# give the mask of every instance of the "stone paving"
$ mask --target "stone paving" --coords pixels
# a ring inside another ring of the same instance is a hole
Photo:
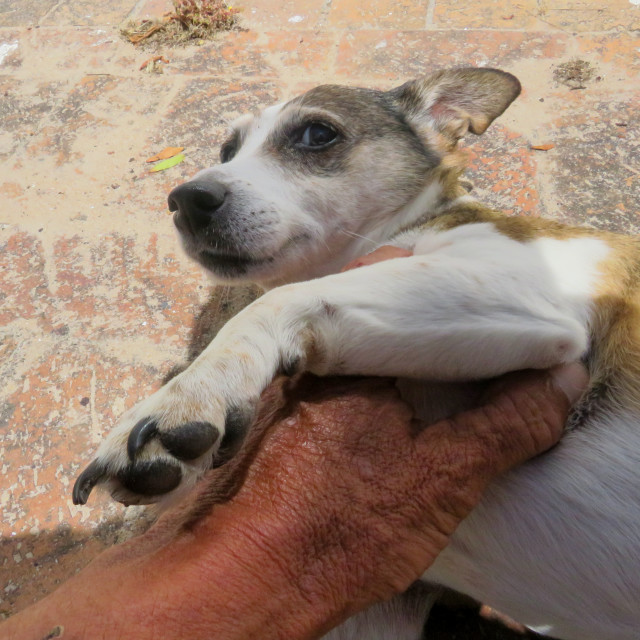
[[[497,66],[518,75],[525,89],[520,99],[482,138],[465,140],[477,196],[513,214],[544,215],[633,233],[640,230],[638,185],[640,181],[638,111],[640,95],[640,0],[520,0],[516,2],[437,0],[239,0],[243,30],[222,34],[204,45],[160,51],[169,61],[161,75],[139,70],[152,53],[135,48],[119,37],[119,27],[126,19],[162,15],[170,6],[161,0],[0,0],[0,585],[0,616],[8,615],[42,596],[106,547],[141,527],[140,509],[125,509],[95,494],[87,507],[73,507],[69,492],[76,475],[92,455],[100,439],[124,409],[157,388],[173,365],[185,359],[195,320],[211,292],[206,278],[181,255],[164,202],[169,189],[215,160],[227,123],[240,113],[279,101],[324,81],[387,88],[436,68],[465,65]],[[594,72],[579,90],[555,81],[557,66],[576,58],[589,62]],[[166,146],[185,146],[186,162],[165,172],[150,174],[144,159]],[[530,147],[540,145],[555,145],[545,152]]]

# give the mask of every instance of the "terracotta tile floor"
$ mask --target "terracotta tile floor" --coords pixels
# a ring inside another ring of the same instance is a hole
[[[163,376],[185,357],[194,320],[210,292],[206,280],[180,253],[165,206],[167,190],[214,160],[227,122],[239,113],[279,100],[326,81],[387,88],[437,67],[460,65],[497,65],[521,77],[525,93],[484,138],[466,141],[476,193],[485,200],[512,213],[549,216],[632,232],[638,231],[640,168],[638,142],[640,5],[629,0],[545,2],[541,0],[510,2],[443,0],[238,0],[246,30],[224,34],[205,45],[163,52],[170,60],[163,75],[143,73],[139,67],[150,54],[120,40],[118,27],[128,16],[161,15],[168,3],[161,0],[65,0],[0,0],[0,580],[0,617],[11,614],[47,592],[104,548],[143,526],[139,510],[123,508],[95,495],[87,507],[73,507],[69,492],[77,472],[89,460],[102,435],[124,409],[159,386]],[[574,90],[554,82],[554,68],[576,56],[590,63],[596,71],[584,89]],[[148,174],[144,159],[166,145],[186,146],[187,161],[165,173]],[[531,144],[554,143],[550,151],[532,151]]]

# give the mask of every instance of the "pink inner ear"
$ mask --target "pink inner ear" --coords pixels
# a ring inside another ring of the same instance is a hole
[[[435,100],[428,110],[436,129],[453,139],[457,140],[464,136],[470,130],[477,133],[474,129],[473,120],[465,113],[442,96],[441,98]]]
[[[457,113],[455,109],[453,109],[442,98],[437,100],[433,103],[429,109],[430,114],[434,119],[441,120],[452,119],[450,118],[456,117]]]

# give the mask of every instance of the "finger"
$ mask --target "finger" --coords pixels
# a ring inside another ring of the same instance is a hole
[[[584,394],[589,385],[589,374],[586,368],[580,363],[572,363],[556,367],[550,371],[552,378],[553,384],[564,392],[571,406],[575,405]]]
[[[582,364],[575,362],[554,367],[548,371],[554,384],[564,391],[570,404],[575,404],[583,394],[588,382],[588,373]],[[531,370],[524,370],[505,374],[490,384],[482,396],[482,404],[489,403],[492,399],[497,397],[504,391],[528,380],[535,380],[541,375],[541,371]]]
[[[588,385],[588,374],[582,365],[570,364],[546,372],[532,371],[515,374],[500,381],[497,388],[489,389],[484,402],[479,408],[462,413],[429,428],[423,436],[427,447],[437,431],[440,437],[448,439],[457,449],[458,456],[467,460],[470,465],[484,465],[486,473],[490,476],[497,475],[518,464],[545,451],[557,443],[561,436],[571,407],[580,397]]]

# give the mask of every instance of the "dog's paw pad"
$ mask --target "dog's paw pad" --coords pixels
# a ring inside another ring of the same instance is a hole
[[[183,479],[183,474],[179,464],[166,459],[160,459],[137,461],[131,463],[114,475],[109,474],[106,465],[98,459],[92,461],[77,479],[73,487],[72,498],[75,505],[85,505],[95,485],[106,483],[111,485],[112,497],[126,505],[135,504],[145,504],[153,502],[177,488]]]
[[[155,420],[151,418],[145,418],[137,422],[129,434],[127,442],[127,453],[130,461],[135,461],[143,447],[153,439],[157,438],[167,452],[182,461],[192,461],[209,452],[220,437],[220,432],[212,423],[201,421],[194,421],[186,423],[167,431],[160,431]]]
[[[182,472],[180,467],[176,464],[164,459],[157,459],[134,462],[117,474],[120,484],[131,493],[146,497],[160,496],[168,493],[178,487],[182,479]]]
[[[161,442],[167,451],[180,460],[190,461],[199,457],[210,450],[219,439],[221,435],[220,431],[213,425],[207,422],[194,421],[183,424],[179,427],[170,431],[161,433],[159,436]]]

